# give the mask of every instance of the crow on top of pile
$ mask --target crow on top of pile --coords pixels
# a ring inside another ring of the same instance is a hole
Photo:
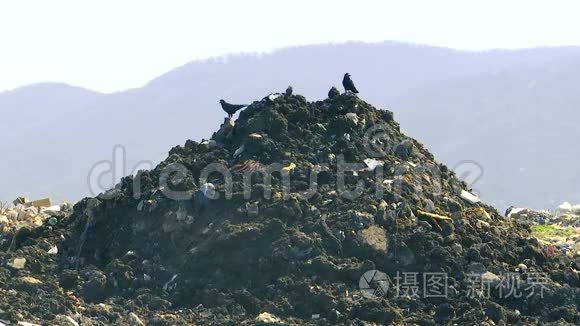
[[[357,93],[359,93],[350,77],[350,73],[346,73],[343,78],[342,84],[345,89],[345,93],[349,91],[356,94]]]
[[[222,109],[228,114],[228,118],[232,118],[235,113],[240,110],[248,106],[248,105],[235,104],[231,104],[222,99],[218,102],[220,102]],[[359,93],[353,82],[349,73],[346,73],[343,78],[342,83],[346,93],[350,92],[355,94]],[[284,95],[288,96],[292,95],[293,91],[292,86],[289,86],[286,91]]]
[[[248,106],[249,105],[231,104],[226,102],[226,101],[222,99],[219,101],[223,110],[228,114],[228,118],[232,118],[235,113],[236,112],[241,109]]]

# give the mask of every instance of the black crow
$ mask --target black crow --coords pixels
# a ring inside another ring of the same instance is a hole
[[[285,92],[286,97],[287,96],[291,96],[293,93],[293,88],[292,86],[288,86],[288,87]]]
[[[241,109],[248,106],[249,105],[244,105],[230,104],[225,101],[226,100],[221,99],[220,102],[222,109],[227,113],[229,118],[231,118],[235,112],[236,112]]]
[[[350,91],[354,93],[359,93],[350,77],[350,74],[348,73],[347,72],[344,76],[342,83],[345,89],[345,93],[346,91]]]

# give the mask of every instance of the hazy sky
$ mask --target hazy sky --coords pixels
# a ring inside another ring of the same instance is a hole
[[[99,0],[95,1],[63,0],[0,0],[0,91],[36,82],[58,81],[106,92],[141,86],[162,73],[193,60],[236,52],[265,51],[283,46],[355,40],[370,41],[396,40],[474,50],[494,48],[516,48],[540,46],[580,45],[580,21],[578,17],[580,5],[573,1],[467,1],[408,1],[323,1],[317,0],[255,1],[251,0],[219,1],[214,0],[196,1]]]

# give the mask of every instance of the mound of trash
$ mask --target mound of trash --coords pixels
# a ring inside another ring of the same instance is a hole
[[[0,249],[8,246],[8,250],[15,247],[18,233],[28,232],[45,224],[54,225],[58,223],[58,218],[67,215],[72,207],[67,202],[59,205],[52,205],[50,199],[47,198],[31,201],[24,197],[19,197],[13,201],[13,205],[3,204],[0,205]]]
[[[510,217],[518,219],[523,222],[526,222],[533,225],[538,224],[542,225],[547,224],[557,225],[565,227],[580,227],[580,205],[573,205],[568,202],[565,202],[558,206],[554,213],[544,210],[536,210],[525,208],[510,207],[506,212],[506,217]]]
[[[515,219],[530,226],[532,230],[532,235],[538,238],[541,242],[547,246],[556,248],[563,253],[572,256],[577,256],[580,252],[580,205],[575,205],[565,202],[557,208],[554,213],[544,210],[535,210],[531,209],[510,207],[506,212],[506,217]]]
[[[235,121],[228,118],[210,140],[191,141],[170,150],[169,157],[154,169],[125,178],[112,190],[77,203],[61,234],[64,239],[59,246],[58,286],[70,299],[67,304],[78,308],[63,308],[55,318],[74,310],[68,318],[85,322],[170,325],[194,323],[203,325],[378,324],[534,324],[552,322],[578,324],[580,286],[578,258],[550,250],[530,234],[530,226],[502,215],[478,199],[446,166],[439,164],[421,143],[402,134],[390,110],[378,110],[354,95],[331,92],[325,101],[309,102],[301,95],[273,94],[248,106]]]
[[[556,211],[554,222],[555,223],[563,226],[580,227],[580,204],[572,205],[568,202],[564,202],[564,203],[560,205]]]

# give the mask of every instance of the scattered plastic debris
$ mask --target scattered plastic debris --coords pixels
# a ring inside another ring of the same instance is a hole
[[[273,324],[283,324],[283,321],[279,318],[267,312],[262,312],[255,318],[255,322],[262,324],[270,325]]]
[[[463,199],[471,203],[471,204],[475,204],[481,201],[480,200],[477,196],[476,196],[469,192],[464,190],[462,190],[460,196]]]
[[[14,258],[14,260],[10,263],[6,264],[9,266],[15,269],[21,270],[19,269],[24,269],[27,260],[25,259],[27,258]]]
[[[424,216],[430,217],[437,220],[445,220],[452,221],[452,218],[451,218],[447,216],[437,214],[424,211],[417,209],[417,214]]]
[[[57,246],[52,246],[50,250],[46,253],[53,255],[54,255],[58,254],[58,250]]]
[[[290,164],[282,168],[282,171],[286,173],[290,172],[294,169],[296,168],[296,164],[292,163],[290,163]]]
[[[364,160],[364,163],[367,165],[368,169],[372,171],[372,170],[376,169],[376,168],[384,165],[384,162],[376,159],[370,158],[368,158]]]

